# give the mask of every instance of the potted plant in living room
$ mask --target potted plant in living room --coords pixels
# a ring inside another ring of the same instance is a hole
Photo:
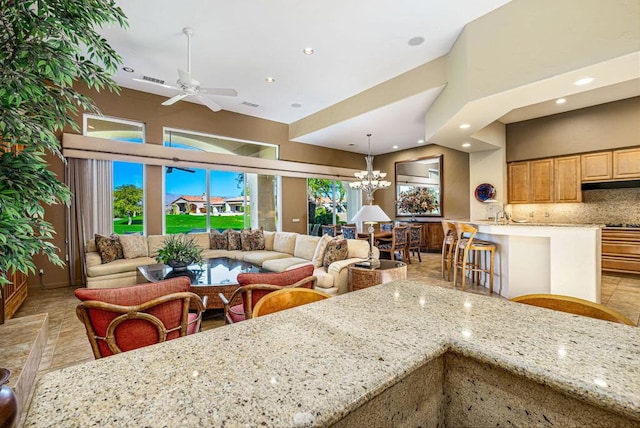
[[[163,247],[158,250],[158,255],[155,260],[171,267],[176,271],[181,271],[186,270],[189,265],[196,263],[202,263],[202,250],[197,245],[194,239],[184,234],[171,235],[165,239]]]

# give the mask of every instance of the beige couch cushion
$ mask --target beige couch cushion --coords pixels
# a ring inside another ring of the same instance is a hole
[[[274,272],[282,272],[296,265],[308,265],[312,263],[308,260],[304,259],[295,257],[288,257],[286,258],[274,259],[265,261],[262,266],[264,268]]]
[[[95,239],[93,238],[89,240],[85,246],[85,250],[84,248],[85,253],[91,253],[96,252],[98,251],[95,243]]]
[[[90,266],[87,262],[86,272],[88,277],[95,277],[127,272],[136,271],[138,266],[156,264],[156,260],[148,257],[138,257],[131,259],[121,259],[105,264],[94,265]],[[93,255],[98,253],[89,253]]]
[[[296,237],[296,241],[293,254],[296,257],[302,258],[308,260],[312,260],[317,246],[321,238],[316,236],[304,235],[299,235]]]
[[[323,268],[314,268],[314,275],[317,279],[316,288],[330,288],[334,287],[334,277],[330,274]],[[325,290],[320,290],[323,291]]]
[[[158,250],[164,246],[164,242],[168,235],[149,235],[147,238],[148,253],[149,257],[156,258],[158,255]]]
[[[234,250],[212,249],[207,250],[203,250],[202,255],[203,258],[214,258],[227,257],[233,259],[237,259],[235,260],[241,259],[242,254],[242,250]]]
[[[274,240],[276,232],[270,231],[263,231],[264,236],[265,240],[265,250],[273,250]]]
[[[259,250],[254,251],[248,251],[242,253],[242,260],[256,265],[263,266],[264,262],[271,260],[277,259],[286,258],[290,257],[290,254],[275,252],[276,251]]]
[[[274,237],[273,250],[276,251],[293,255],[296,241],[297,233],[285,232],[276,232]]]
[[[325,233],[320,239],[317,245],[312,258],[313,265],[317,268],[321,268],[323,265],[324,255],[328,244],[333,238]]]
[[[191,233],[187,234],[188,237],[193,239],[196,244],[199,248],[203,250],[210,249],[210,237],[209,233],[205,232],[201,232],[197,233]]]
[[[119,235],[119,238],[122,245],[125,259],[134,259],[140,257],[148,257],[147,238],[143,236],[136,233],[136,234]]]
[[[365,240],[349,239],[347,240],[348,248],[348,258],[368,258],[369,249],[370,245],[368,241]],[[378,258],[375,253],[376,247],[374,247],[374,258]]]

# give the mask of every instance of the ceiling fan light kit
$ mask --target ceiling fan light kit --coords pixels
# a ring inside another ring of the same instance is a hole
[[[162,106],[170,106],[183,99],[189,97],[193,97],[214,112],[220,111],[223,108],[211,98],[211,95],[222,96],[229,96],[233,97],[237,96],[237,90],[229,88],[204,88],[200,86],[200,82],[194,78],[191,73],[191,39],[193,36],[193,30],[189,27],[184,27],[183,32],[187,38],[187,71],[177,68],[178,74],[177,86],[166,85],[162,80],[151,78],[142,78],[134,80],[157,85],[171,89],[179,90],[180,93],[162,102]]]

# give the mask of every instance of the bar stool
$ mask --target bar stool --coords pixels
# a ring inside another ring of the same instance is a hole
[[[457,284],[458,269],[462,269],[461,278],[461,284],[462,290],[465,290],[465,283],[467,272],[472,274],[471,278],[473,282],[479,283],[479,274],[489,275],[490,285],[490,293],[493,293],[494,271],[495,244],[490,242],[474,239],[477,232],[477,228],[465,223],[455,223],[457,239],[456,250],[454,258],[454,289]],[[490,258],[489,262],[490,266],[487,270],[487,263],[481,263],[484,257],[479,257],[482,252],[488,253]],[[465,234],[470,235],[465,238]]]
[[[442,277],[449,281],[450,281],[453,259],[455,251],[455,245],[457,241],[456,224],[442,220],[442,225],[444,233],[444,237],[442,245],[441,264],[442,262]]]

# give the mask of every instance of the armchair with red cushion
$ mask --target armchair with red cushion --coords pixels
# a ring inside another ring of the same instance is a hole
[[[314,270],[314,265],[308,265],[299,268],[277,273],[244,273],[238,275],[237,280],[240,287],[227,299],[222,293],[218,294],[224,305],[225,324],[229,324],[253,318],[253,310],[255,306],[262,297],[271,292],[286,288],[294,288],[299,287],[308,288],[312,288],[316,285],[317,279],[313,274]],[[241,300],[241,302],[233,305],[235,300]]]
[[[76,308],[77,317],[83,322],[96,359],[181,337],[200,331],[201,316],[207,304],[199,296],[189,291],[190,281],[187,277],[179,277],[159,282],[120,288],[98,289],[77,289],[74,293],[81,302]],[[189,312],[190,307],[195,308],[196,312]]]

